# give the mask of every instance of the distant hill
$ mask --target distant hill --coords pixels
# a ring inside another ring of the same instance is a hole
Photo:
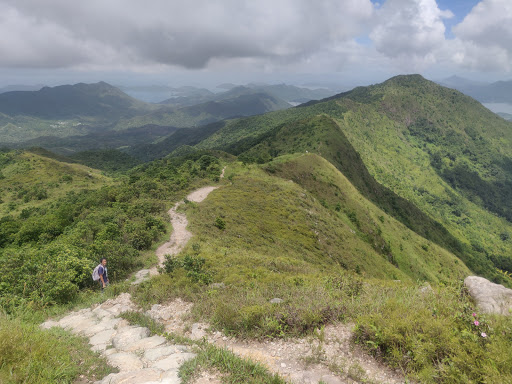
[[[443,85],[454,88],[470,96],[483,103],[505,103],[512,104],[512,80],[506,81],[500,81],[489,84],[481,83],[454,76],[439,82]]]
[[[207,89],[190,86],[174,87],[159,85],[152,85],[150,86],[119,86],[119,89],[133,97],[143,101],[154,103],[159,103],[170,98],[185,98],[197,99],[197,103],[209,101],[208,97],[214,95],[214,93]],[[191,105],[189,102],[187,105]]]
[[[0,89],[0,93],[2,93],[14,91],[37,91],[44,87],[44,85],[7,85],[9,86],[1,87]]]
[[[508,113],[501,112],[497,114],[507,120],[512,121],[512,114]]]
[[[216,101],[211,101],[182,108],[167,106],[150,113],[130,119],[122,120],[116,126],[117,129],[124,129],[149,124],[168,125],[178,127],[194,127],[209,124],[221,120],[238,117],[257,115],[272,111],[289,108],[290,104],[278,98],[265,93],[250,93],[240,92],[240,95],[233,92],[232,97]]]
[[[260,94],[267,94],[277,98],[296,105],[302,103],[312,100],[318,100],[333,95],[332,91],[325,89],[311,89],[298,87],[284,84],[272,85],[252,83],[244,86],[239,86],[232,84],[222,84],[217,87],[221,89],[226,89],[226,91],[215,94],[214,93],[208,94],[204,92],[197,92],[197,94],[186,95],[170,98],[161,102],[162,104],[178,106],[189,106],[210,101],[219,101],[231,99],[241,95]]]
[[[0,94],[0,113],[10,116],[17,116],[21,115],[51,119],[68,119],[84,117],[100,117],[106,120],[113,120],[117,118],[134,116],[142,112],[150,110],[150,106],[130,97],[118,89],[104,82],[92,84],[81,83],[73,85],[66,85],[54,87],[44,87],[38,91],[20,91],[8,92]]]
[[[18,142],[43,136],[54,136],[61,137],[75,135],[81,135],[100,130],[106,130],[122,118],[129,118],[149,112],[158,107],[135,100],[118,89],[104,82],[94,84],[85,84],[65,85],[51,88],[45,87],[38,91],[14,91],[0,94],[0,143]]]

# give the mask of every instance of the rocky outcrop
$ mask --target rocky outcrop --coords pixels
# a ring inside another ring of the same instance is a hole
[[[464,281],[464,283],[473,299],[474,299],[479,309],[484,313],[508,315],[512,314],[512,290],[504,287],[505,286],[493,283],[484,278],[476,276],[469,276]]]

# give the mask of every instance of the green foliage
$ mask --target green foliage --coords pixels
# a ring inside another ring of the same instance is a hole
[[[147,315],[139,312],[131,311],[127,311],[120,314],[120,317],[128,321],[132,325],[137,325],[143,327],[148,328],[152,335],[160,335],[164,333],[165,329],[163,325]]]
[[[192,256],[187,254],[182,257],[177,257],[170,255],[166,255],[163,269],[165,273],[172,274],[179,268],[183,268],[186,273],[186,276],[193,282],[206,285],[212,282],[212,272],[205,269],[205,265],[206,259],[198,256]]]
[[[164,221],[168,219],[165,209],[169,198],[177,199],[190,184],[203,178],[218,177],[220,171],[218,158],[203,153],[192,155],[182,159],[163,160],[132,170],[127,179],[105,183],[101,188],[89,190],[78,188],[60,197],[49,196],[45,205],[19,207],[20,215],[13,214],[0,218],[0,302],[11,303],[15,302],[32,301],[42,306],[49,304],[64,303],[74,300],[81,289],[92,286],[91,271],[102,257],[108,258],[109,277],[112,282],[126,278],[130,272],[142,267],[140,251],[147,250],[168,230]],[[31,164],[59,167],[63,165],[25,154],[15,155],[5,161],[6,167],[19,167]],[[66,185],[72,187],[82,182],[78,177],[72,177]],[[199,274],[193,278],[208,282],[208,274]],[[4,184],[8,189],[17,182],[13,178]],[[25,184],[30,186],[30,178]]]
[[[220,217],[217,217],[215,220],[214,226],[221,230],[224,230],[226,228],[226,224],[224,220]]]
[[[368,87],[360,87],[320,102],[312,102],[300,107],[256,117],[228,122],[225,126],[196,146],[202,148],[221,148],[238,155],[244,163],[264,163],[282,154],[312,152],[321,155],[343,172],[364,196],[420,235],[454,253],[476,273],[506,284],[492,263],[495,255],[511,255],[512,244],[508,242],[496,243],[496,237],[506,228],[512,228],[508,219],[511,201],[509,185],[512,153],[512,131],[509,123],[488,111],[475,101],[451,89],[444,88],[417,76],[398,76],[380,84]],[[478,240],[481,246],[478,250],[468,245]]]

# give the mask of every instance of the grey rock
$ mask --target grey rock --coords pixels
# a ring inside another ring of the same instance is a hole
[[[195,354],[191,353],[181,353],[177,354],[174,354],[160,360],[159,360],[152,364],[152,368],[162,369],[160,370],[167,371],[177,369],[186,361],[195,357]]]
[[[206,336],[206,333],[204,329],[205,325],[200,323],[194,323],[191,328],[191,333],[190,338],[194,340],[198,340],[201,339]]]
[[[469,276],[464,281],[464,283],[480,310],[485,313],[489,313],[505,315],[510,315],[512,312],[512,290],[504,287],[503,285],[495,284],[484,278],[476,276]]]
[[[144,355],[144,359],[148,361],[155,361],[173,354],[180,352],[175,346],[163,346],[151,349],[145,351]]]
[[[100,322],[95,325],[88,328],[83,331],[84,334],[90,337],[94,336],[96,334],[106,330],[114,329],[116,326],[120,321],[120,319],[116,318],[103,318]]]
[[[214,283],[210,284],[211,289],[212,288],[219,289],[223,289],[225,288],[225,284],[222,282],[220,283]]]
[[[44,329],[49,329],[53,327],[59,327],[59,323],[56,321],[52,320],[48,320],[40,325],[41,328]]]
[[[142,362],[140,358],[138,358],[135,354],[124,352],[119,352],[107,356],[107,359],[110,365],[119,368],[120,372],[127,371],[133,371],[141,369],[144,367]]]
[[[128,351],[135,351],[139,350],[143,351],[154,348],[166,343],[167,340],[163,337],[154,335],[156,336],[146,337],[141,339],[133,343],[126,346],[125,350]]]
[[[101,307],[97,307],[92,311],[97,317],[101,319],[104,318],[113,318],[114,315],[110,312]]]
[[[146,369],[130,371],[126,372],[122,372],[114,374],[110,374],[104,378],[100,381],[96,382],[96,384],[138,384],[157,383],[161,383],[162,371],[157,369],[147,368]]]
[[[114,348],[109,348],[105,350],[104,350],[103,354],[106,356],[107,356],[118,353],[118,351]]]
[[[275,304],[279,304],[283,302],[283,299],[278,298],[274,298],[270,300],[270,303]]]
[[[122,351],[126,350],[133,344],[144,338],[148,337],[150,333],[147,328],[139,327],[125,327],[120,329],[115,336],[112,341],[113,346],[117,349]]]
[[[427,282],[419,288],[419,292],[422,294],[428,294],[432,292],[433,292],[433,290],[429,283]]]
[[[109,329],[103,331],[96,334],[92,337],[90,338],[89,343],[94,346],[97,345],[106,344],[110,344],[113,337],[116,333],[117,332],[113,329]]]

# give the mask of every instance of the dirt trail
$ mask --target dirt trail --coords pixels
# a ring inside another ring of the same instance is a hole
[[[145,269],[138,271],[135,275],[135,281],[131,284],[138,284],[151,276],[158,274],[158,267],[162,267],[165,260],[165,255],[175,255],[179,253],[187,243],[192,236],[192,234],[186,228],[188,224],[188,221],[185,214],[177,212],[178,207],[185,202],[182,200],[174,205],[168,212],[173,229],[169,241],[163,244],[155,251],[158,258],[158,265],[150,269]],[[187,200],[198,203],[202,202],[211,192],[220,187],[207,186],[192,192],[186,197]]]

